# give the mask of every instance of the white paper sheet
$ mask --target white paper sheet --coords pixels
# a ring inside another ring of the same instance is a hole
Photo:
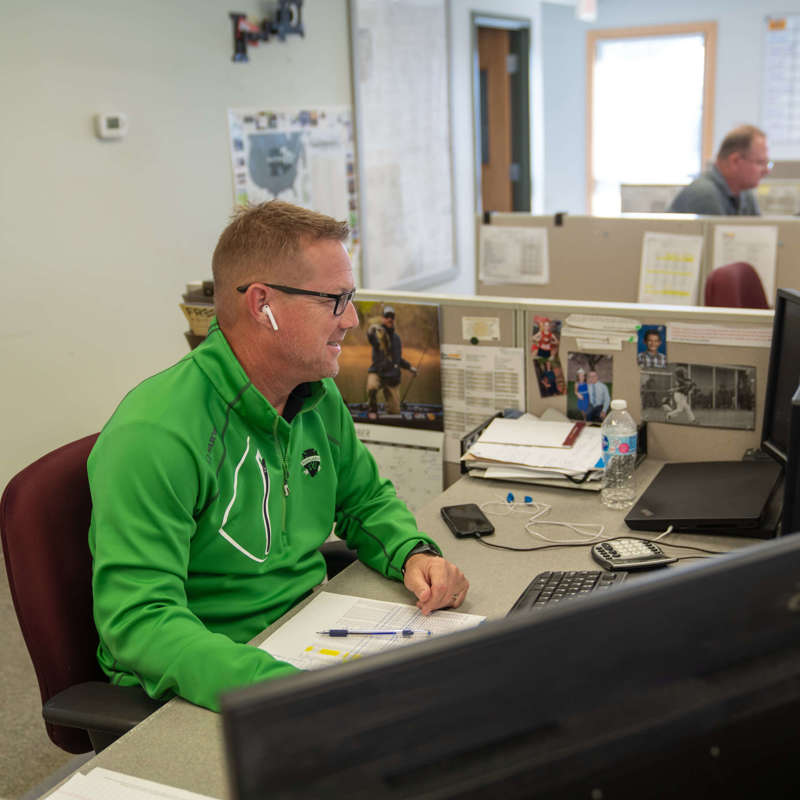
[[[680,305],[695,305],[697,301],[700,268],[703,239],[702,235],[686,235],[651,232],[645,232],[643,239],[638,300],[641,303],[656,303]]]
[[[470,345],[447,345],[441,347],[441,381],[445,423],[445,461],[458,461],[461,455],[460,448],[461,438],[499,411],[508,408],[523,409],[525,404],[523,375],[525,371],[523,348],[487,347],[478,347]]]
[[[76,773],[50,796],[51,800],[124,800],[215,800],[215,798],[128,775],[103,768],[94,768],[87,774]]]
[[[741,327],[700,323],[670,322],[667,326],[667,341],[695,344],[705,344],[729,346],[759,347],[770,348],[772,337],[772,327],[766,326],[755,326]]]
[[[469,453],[474,459],[497,462],[502,464],[519,465],[540,469],[550,469],[570,474],[582,473],[594,469],[602,459],[601,435],[599,427],[586,427],[571,448],[536,447],[502,444],[482,444],[478,442],[470,448]]]
[[[736,262],[746,262],[752,265],[759,275],[768,303],[774,302],[778,228],[773,225],[715,225],[714,230],[714,251],[712,269]]]
[[[563,324],[571,329],[569,335],[577,336],[589,332],[602,332],[603,334],[616,333],[620,335],[627,334],[634,334],[642,326],[638,320],[622,317],[598,315],[576,314],[569,314]],[[562,326],[562,335],[564,335],[564,326]]]
[[[501,418],[494,419],[481,434],[478,443],[513,444],[528,446],[551,447],[569,447],[564,443],[574,427],[575,422],[542,421],[530,414],[526,414],[517,419]]]
[[[468,341],[474,338],[480,341],[500,341],[500,320],[496,317],[465,317],[462,318],[462,338]]]
[[[547,228],[483,225],[480,230],[479,279],[488,284],[518,283],[529,284],[545,284],[549,282],[549,261]]]
[[[262,643],[260,647],[274,657],[305,670],[313,670],[351,661],[399,647],[428,641],[433,637],[476,626],[484,621],[486,617],[452,611],[440,610],[425,618],[415,606],[320,591],[312,600]],[[422,632],[431,630],[432,636],[421,635],[405,638],[401,636],[351,636],[339,638],[321,635],[317,632],[335,628],[367,630],[410,629]]]

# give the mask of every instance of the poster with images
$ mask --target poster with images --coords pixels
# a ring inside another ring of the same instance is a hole
[[[567,389],[559,356],[561,321],[539,315],[535,315],[532,326],[530,351],[541,397],[563,395]]]
[[[613,357],[608,355],[582,352],[569,352],[567,359],[567,416],[572,419],[594,423],[601,423],[609,411],[613,388]]]
[[[231,109],[228,113],[235,205],[239,206],[279,199],[347,221],[351,229],[351,249],[359,240],[358,208],[355,169],[355,151],[351,108],[336,106],[287,110],[263,109]]]
[[[637,363],[640,368],[665,368],[667,363],[666,350],[666,325],[642,325],[638,333],[637,356]]]
[[[668,363],[664,369],[641,369],[640,374],[642,420],[673,424],[755,430],[756,367],[731,365],[709,365],[682,363]]]
[[[388,304],[370,301],[355,301],[360,324],[347,332],[339,360],[339,373],[335,380],[355,422],[399,426],[438,431],[444,430],[442,396],[438,306],[423,304]]]

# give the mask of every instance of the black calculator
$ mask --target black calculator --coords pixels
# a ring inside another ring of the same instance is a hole
[[[595,544],[592,548],[592,555],[595,561],[605,568],[613,571],[617,570],[632,571],[660,567],[678,561],[676,557],[669,556],[655,543],[644,539],[634,538],[618,538]]]

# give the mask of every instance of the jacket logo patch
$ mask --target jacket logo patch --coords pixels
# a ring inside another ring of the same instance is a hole
[[[319,454],[313,447],[303,451],[301,463],[305,474],[314,477],[319,472],[321,465],[321,459]]]

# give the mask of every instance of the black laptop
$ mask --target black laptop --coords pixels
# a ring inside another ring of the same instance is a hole
[[[675,532],[694,532],[769,538],[777,534],[782,492],[782,468],[772,460],[748,461],[682,462],[665,464],[625,518],[626,525],[634,530],[653,531],[664,531],[671,525]]]

